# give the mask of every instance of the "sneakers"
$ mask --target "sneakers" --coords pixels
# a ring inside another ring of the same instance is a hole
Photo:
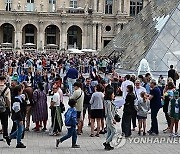
[[[10,146],[11,140],[9,136],[8,136],[6,137],[5,138],[5,139],[8,145]]]
[[[80,148],[80,145],[75,144],[71,146],[73,147],[71,148]]]
[[[100,134],[104,134],[106,133],[102,130],[98,133]]]
[[[108,151],[115,149],[113,148],[115,147],[111,147],[110,144],[105,142],[105,143],[102,144],[106,147],[104,149]]]
[[[58,148],[60,141],[60,139],[56,139],[56,148]]]
[[[167,128],[163,130],[163,133],[168,133],[169,132],[169,128]]]
[[[25,128],[25,131],[29,131],[29,128]]]
[[[47,129],[48,128],[43,128],[42,130],[44,133]]]
[[[174,135],[175,134],[171,133],[170,132],[169,137],[174,137]]]
[[[18,143],[20,144],[17,144],[16,148],[26,148],[26,146],[22,143]]]
[[[179,137],[179,134],[177,132],[173,134],[173,137]]]
[[[91,126],[91,123],[89,121],[88,126]]]

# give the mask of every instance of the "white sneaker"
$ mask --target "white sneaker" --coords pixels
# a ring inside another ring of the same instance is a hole
[[[176,134],[173,134],[173,137],[179,137],[178,133],[174,133]]]
[[[174,137],[174,134],[172,133],[170,133],[169,137]]]
[[[53,129],[52,126],[49,130],[49,136],[53,136],[54,135],[53,130]]]

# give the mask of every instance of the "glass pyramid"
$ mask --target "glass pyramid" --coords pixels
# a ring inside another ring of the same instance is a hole
[[[123,30],[100,52],[100,55],[112,56],[120,56],[119,61],[121,64],[123,69],[130,70],[137,70],[141,61],[144,57],[148,61],[151,71],[168,71],[169,65],[173,64],[176,68],[176,69],[180,69],[180,0],[152,0],[138,15],[133,21],[129,22]]]

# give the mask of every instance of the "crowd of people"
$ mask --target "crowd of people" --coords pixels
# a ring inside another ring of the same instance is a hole
[[[44,131],[49,131],[49,135],[57,136],[61,135],[63,125],[66,125],[68,131],[66,135],[56,140],[56,147],[67,139],[72,137],[72,148],[77,148],[81,147],[77,143],[77,135],[83,135],[84,120],[87,112],[88,116],[88,124],[91,128],[90,137],[98,137],[102,134],[106,134],[106,142],[103,143],[105,150],[112,150],[115,148],[110,144],[116,132],[116,126],[120,121],[120,117],[117,106],[114,100],[117,95],[121,96],[124,101],[121,126],[122,130],[122,136],[129,138],[136,129],[138,119],[138,134],[144,136],[148,133],[150,135],[159,135],[157,114],[162,107],[168,126],[163,132],[165,133],[169,132],[171,137],[178,137],[178,123],[180,116],[180,107],[179,90],[176,89],[176,80],[178,80],[178,73],[174,70],[172,65],[168,75],[167,83],[161,75],[158,82],[152,78],[151,73],[146,73],[145,76],[141,75],[137,76],[133,75],[127,75],[124,77],[117,73],[114,67],[116,63],[116,58],[110,60],[106,57],[97,57],[77,56],[41,55],[36,56],[30,54],[12,57],[1,53],[0,69],[1,73],[0,80],[0,121],[1,119],[3,137],[10,146],[12,139],[17,139],[17,144],[16,148],[27,148],[21,141],[24,137],[25,131],[29,131],[32,125],[30,120],[32,115],[32,121],[35,125],[33,131],[37,132]],[[151,113],[151,127],[147,132],[146,127],[146,121],[149,110]],[[13,124],[10,134],[8,132],[8,118],[11,117]],[[69,97],[68,105],[68,109],[65,108],[64,96]],[[51,121],[51,128],[47,130],[47,121]],[[51,119],[48,119],[48,108],[50,109]],[[173,134],[173,128],[175,124],[175,131]],[[47,97],[51,97],[49,103]],[[65,117],[65,121],[63,121],[63,114]]]

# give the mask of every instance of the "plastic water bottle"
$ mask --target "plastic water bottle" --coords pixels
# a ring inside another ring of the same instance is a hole
[[[178,100],[176,100],[175,107],[175,113],[178,114],[179,114],[179,105]]]

